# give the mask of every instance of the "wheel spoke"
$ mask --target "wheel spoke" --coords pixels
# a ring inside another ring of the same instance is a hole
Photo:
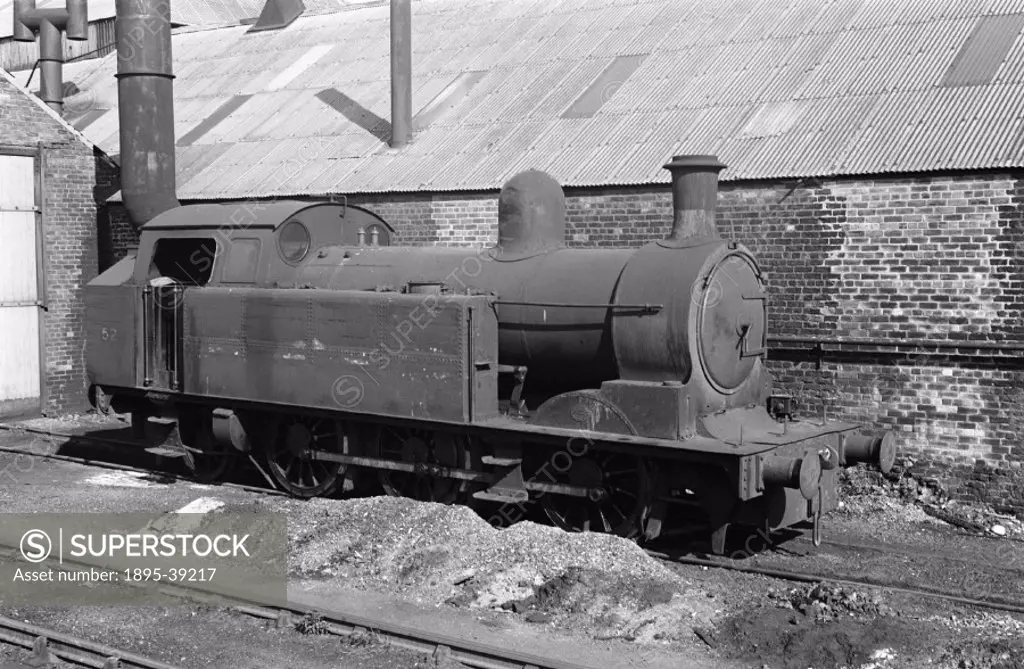
[[[281,419],[276,430],[269,432],[275,436],[267,441],[264,452],[270,465],[270,473],[278,484],[292,495],[305,498],[332,493],[342,481],[343,464],[312,459],[315,451],[339,452],[344,433],[341,424],[327,420],[294,416]]]
[[[617,506],[613,506],[609,508],[614,511],[618,515],[620,523],[627,520],[626,514]]]
[[[466,453],[466,445],[453,436],[437,435],[430,432],[416,429],[398,430],[389,426],[382,430],[379,451],[382,457],[414,464],[437,465],[452,468],[460,468],[466,465],[462,461]],[[430,475],[427,471],[418,470],[411,473],[380,471],[379,478],[385,491],[388,495],[409,497],[425,501],[448,503],[455,502],[469,486],[464,482]],[[407,453],[413,454],[412,462],[407,461]]]
[[[569,531],[602,531],[630,537],[638,536],[640,529],[640,522],[653,502],[648,481],[648,471],[640,459],[630,456],[598,453],[588,457],[575,459],[569,471],[557,473],[555,483],[562,484],[597,486],[594,476],[599,475],[607,494],[598,501],[587,498],[580,498],[551,494],[540,496],[539,501],[550,519],[556,526]]]

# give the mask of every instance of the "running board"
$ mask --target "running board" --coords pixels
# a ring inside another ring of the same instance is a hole
[[[320,451],[309,452],[310,459],[317,461],[327,461],[352,466],[403,472],[424,476],[439,478],[448,478],[490,484],[488,491],[502,496],[498,501],[507,501],[508,493],[498,492],[497,488],[500,483],[506,480],[507,476],[501,477],[497,484],[493,484],[495,473],[452,468],[425,463],[408,463],[377,458],[344,455]],[[521,466],[516,466],[522,489],[526,491],[577,497],[586,497],[593,500],[602,498],[605,494],[604,488],[596,488],[530,481],[522,481]],[[521,500],[521,495],[511,494],[515,501]],[[477,499],[487,499],[485,496]]]

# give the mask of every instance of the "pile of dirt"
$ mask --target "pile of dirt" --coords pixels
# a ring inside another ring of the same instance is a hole
[[[603,638],[623,638],[644,642],[664,642],[692,637],[694,625],[710,625],[724,613],[702,592],[631,542],[614,536],[592,533],[571,533],[525,521],[504,529],[496,529],[469,508],[417,502],[405,498],[378,497],[347,500],[314,500],[304,503],[288,502],[292,575],[304,580],[343,578],[350,587],[394,593],[421,603],[504,612],[538,624],[551,623]]]
[[[870,663],[880,666],[889,666],[893,658],[915,656],[919,629],[899,619],[881,618],[858,620],[845,617],[822,622],[792,610],[766,607],[753,609],[731,617],[718,626],[714,633],[715,643],[722,645],[724,655],[787,669],[837,669],[841,667],[858,667]]]
[[[916,502],[929,489],[927,485],[909,476],[905,471],[895,472],[885,475],[878,471],[861,466],[840,469],[839,477],[839,499],[842,501],[837,513],[848,516],[876,516],[899,521],[916,522],[930,521],[929,516],[917,506]]]
[[[789,608],[820,622],[827,622],[845,615],[857,618],[871,618],[896,615],[893,609],[886,603],[882,595],[825,582],[814,585],[787,589],[768,588],[767,597],[780,608]]]
[[[886,669],[933,666],[945,669],[1024,669],[1024,622],[1009,615],[982,613],[919,616],[906,610],[907,602],[894,600],[891,606],[887,596],[872,591],[846,587],[826,582],[810,586],[787,588],[769,587],[766,592],[769,605],[751,608],[724,619],[712,630],[701,635],[711,646],[720,648],[724,656],[755,662],[760,666],[800,669],[811,667],[817,669]]]
[[[929,515],[950,524],[972,532],[983,533],[992,536],[1002,536],[1016,538],[1024,538],[1024,521],[1013,516],[996,512],[991,506],[978,503],[969,503],[948,499],[941,503],[935,504],[922,504],[924,511]]]
[[[709,634],[709,645],[720,646],[725,656],[756,662],[760,665],[790,669],[835,669],[851,667],[878,669],[902,666],[902,659],[921,656],[928,647],[930,634],[923,634],[919,623],[898,616],[879,595],[826,583],[813,586],[787,589],[769,588],[767,592],[770,605],[750,608],[725,619]]]
[[[997,512],[990,504],[952,499],[944,488],[933,480],[915,478],[904,469],[885,475],[869,468],[860,466],[842,469],[839,476],[841,507],[837,513],[848,516],[874,515],[886,519],[910,522],[935,522],[950,525],[973,532],[997,536],[1024,538],[1024,520],[1007,514]]]
[[[958,669],[1024,669],[1024,622],[1010,616],[982,613],[966,617],[949,616],[937,617],[931,619],[947,629],[949,638],[953,640],[942,652],[938,659],[939,665],[954,667]]]
[[[987,641],[981,640],[973,640],[946,650],[939,659],[940,665],[954,667],[958,669],[1024,669],[1024,648],[1021,643],[1004,640]]]

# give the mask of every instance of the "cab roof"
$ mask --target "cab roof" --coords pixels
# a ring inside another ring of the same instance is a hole
[[[322,206],[341,207],[352,209],[362,209],[354,206],[325,202],[281,201],[273,202],[241,201],[225,204],[203,204],[185,205],[166,211],[153,219],[143,226],[142,230],[188,229],[276,229],[293,216],[304,210]]]

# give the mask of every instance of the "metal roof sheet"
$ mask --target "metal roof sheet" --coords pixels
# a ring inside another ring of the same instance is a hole
[[[942,85],[950,87],[990,83],[1024,27],[1024,15],[1020,14],[988,16],[977,19],[974,29],[943,78]]]
[[[266,0],[174,0],[171,4],[171,19],[177,25],[203,27],[237,25],[243,21],[253,21],[260,15]],[[310,16],[364,8],[370,4],[385,5],[386,0],[302,0],[306,8],[304,15]],[[87,0],[89,22],[115,19],[115,0]],[[12,10],[13,0],[0,0],[0,39],[11,38],[13,29]],[[36,7],[65,7],[65,0],[37,0]]]
[[[660,167],[676,152],[716,153],[729,166],[722,179],[755,179],[994,167],[1024,167],[1024,0],[686,0],[418,0],[413,6],[414,113],[419,114],[440,96],[455,92],[420,120],[412,143],[400,151],[390,149],[387,3],[336,13],[308,12],[283,30],[246,34],[246,26],[179,32],[174,35],[176,130],[179,140],[206,122],[191,146],[179,146],[179,196],[185,200],[350,192],[435,191],[500,187],[503,180],[527,167],[548,170],[566,186],[666,183],[669,175]],[[70,62],[64,74],[97,102],[76,107],[76,118],[92,113],[83,133],[104,149],[117,151],[115,58],[110,56],[86,69]],[[588,105],[586,118],[560,118],[582,95],[595,86],[609,91],[602,103]],[[967,73],[984,72],[991,80],[964,86],[942,85],[954,62]],[[613,81],[597,82],[616,58],[644,57],[637,68]],[[250,96],[227,113],[223,105],[234,96]],[[998,32],[993,49],[975,36]]]
[[[87,0],[87,6],[88,18],[90,22],[111,18],[115,16],[115,0]],[[0,39],[13,37],[13,0],[0,0]],[[66,4],[65,0],[37,0],[36,8],[64,8]]]

